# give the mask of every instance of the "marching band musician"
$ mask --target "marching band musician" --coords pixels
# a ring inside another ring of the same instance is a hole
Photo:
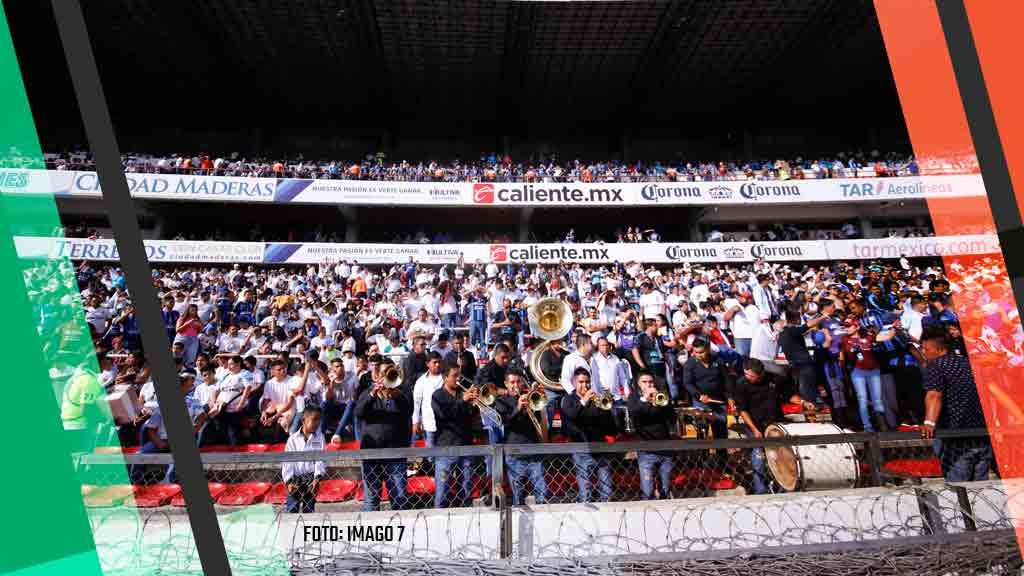
[[[632,396],[629,402],[629,408],[637,435],[641,440],[648,441],[670,440],[677,420],[675,410],[667,400],[667,394],[664,405],[659,406],[655,399],[659,393],[666,394],[657,388],[654,375],[647,371],[641,371],[638,375],[637,382],[639,389],[639,394]],[[673,459],[671,453],[655,452],[638,452],[637,456],[640,474],[641,490],[644,499],[653,499],[656,481],[660,479],[661,486],[660,493],[662,499],[670,498],[671,478]]]
[[[477,370],[477,364],[473,353],[467,349],[466,345],[467,337],[464,333],[454,335],[453,342],[453,352],[449,355],[452,360],[448,363],[451,365],[456,365],[460,367],[462,375],[469,380],[474,381]]]
[[[603,410],[597,405],[598,395],[591,387],[591,379],[588,369],[580,367],[572,374],[572,381],[575,385],[574,393],[563,396],[561,407],[563,431],[574,442],[602,442],[606,436],[617,434],[612,410]],[[599,501],[609,501],[612,493],[612,482],[610,462],[605,454],[574,453],[573,458],[579,491],[578,500],[582,503],[590,502],[590,478],[596,467],[598,478]]]
[[[437,430],[434,437],[434,446],[464,446],[472,444],[472,430],[473,420],[479,417],[478,407],[473,402],[479,398],[479,388],[473,387],[463,391],[460,386],[460,372],[458,367],[452,366],[446,369],[442,386],[434,391],[431,397],[431,409],[436,421]],[[473,479],[472,457],[464,456],[440,456],[435,459],[435,508],[445,508],[451,504],[457,507],[469,506]],[[448,497],[456,470],[459,478],[456,498],[450,501]]]
[[[508,395],[498,397],[494,406],[501,416],[504,423],[506,444],[530,444],[543,443],[548,440],[540,435],[546,435],[546,417],[543,411],[530,417],[529,395],[530,390],[525,374],[517,371],[511,371],[506,374],[505,388],[509,391]],[[505,460],[512,492],[511,496],[513,505],[522,505],[522,495],[525,490],[525,478],[529,478],[537,505],[545,503],[547,490],[543,467],[543,457],[539,455],[519,456],[506,455]],[[544,424],[539,423],[543,417]]]
[[[394,362],[377,357],[370,360],[377,360],[377,367],[371,387],[363,390],[357,402],[356,417],[363,422],[360,449],[393,448],[402,448],[410,446],[412,405],[411,392],[403,386],[389,389],[384,386],[383,372]],[[365,460],[362,465],[363,484],[365,489],[363,511],[374,511],[379,509],[381,481],[386,483],[393,510],[405,509],[405,496],[407,464],[405,458],[390,460]]]

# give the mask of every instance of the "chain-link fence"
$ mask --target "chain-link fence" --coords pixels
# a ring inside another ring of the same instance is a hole
[[[210,495],[218,506],[234,507],[262,503],[284,506],[287,511],[307,511],[317,505],[340,511],[359,511],[625,501],[819,491],[929,482],[983,480],[998,476],[987,433],[983,430],[943,432],[935,441],[910,432],[824,434],[820,424],[791,423],[769,427],[762,438],[702,439],[637,442],[517,444],[375,450],[359,450],[349,444],[323,452],[283,452],[283,445],[216,446],[202,449]],[[140,507],[183,506],[171,455],[166,453],[137,453],[124,455],[132,485],[110,485],[119,472],[120,455],[91,454],[80,457],[79,466],[94,481],[82,489],[87,505],[100,508],[128,502]],[[500,500],[491,499],[495,493],[506,496]]]

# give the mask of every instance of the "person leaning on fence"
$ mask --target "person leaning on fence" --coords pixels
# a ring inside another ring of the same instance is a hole
[[[947,430],[986,428],[986,423],[973,374],[967,357],[949,353],[949,345],[945,329],[939,325],[924,329],[921,338],[921,352],[927,363],[923,373],[923,382],[926,393],[925,402],[925,418],[921,431],[924,438],[933,438],[936,428]],[[987,437],[945,438],[936,441],[944,475],[949,483],[988,480],[993,456],[991,445]]]
[[[590,373],[584,368],[579,368],[573,373],[572,380],[575,386],[573,393],[567,394],[562,398],[561,409],[563,432],[574,442],[603,442],[606,436],[611,436],[617,433],[613,414],[611,410],[602,410],[598,405],[598,396],[591,386]],[[599,501],[610,501],[613,488],[610,462],[606,454],[591,454],[587,452],[576,452],[572,455],[579,492],[578,501],[582,503],[590,502],[591,475],[597,469]]]
[[[654,375],[646,371],[638,373],[637,381],[639,393],[629,399],[629,410],[638,437],[645,441],[664,441],[672,438],[674,429],[679,419],[669,401],[662,406],[657,405],[655,400],[658,393],[667,395],[667,391],[657,388]],[[653,499],[657,481],[660,480],[660,495],[663,500],[671,497],[671,474],[674,463],[673,454],[664,452],[641,452],[637,453],[640,476],[641,489],[644,499]]]
[[[412,405],[411,390],[403,386],[393,389],[386,389],[380,379],[360,393],[356,408],[356,417],[363,422],[360,443],[360,449],[397,448],[406,448],[410,446]],[[364,460],[362,466],[364,497],[363,511],[373,511],[379,509],[382,482],[386,484],[393,510],[405,509],[406,503],[407,460],[403,458],[392,459]],[[384,359],[380,364],[379,372],[383,373],[392,362]]]
[[[310,513],[314,511],[316,494],[319,482],[326,474],[326,465],[323,460],[286,462],[282,466],[282,478],[287,488],[286,511],[290,513]],[[325,450],[324,437],[320,430],[321,410],[317,405],[306,405],[303,410],[300,429],[291,435],[286,443],[285,452],[317,452]]]
[[[683,386],[691,396],[693,407],[711,412],[711,429],[715,439],[725,439],[727,435],[727,402],[731,400],[731,380],[724,362],[712,351],[711,344],[703,338],[696,338],[692,344],[692,353],[683,366]],[[723,466],[727,456],[725,450],[715,450],[716,457]]]

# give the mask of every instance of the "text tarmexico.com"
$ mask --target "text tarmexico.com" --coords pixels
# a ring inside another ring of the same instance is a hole
[[[585,190],[580,188],[572,188],[568,186],[556,187],[538,187],[528,184],[524,184],[517,187],[498,187],[505,185],[486,184],[473,184],[473,202],[477,204],[546,202],[553,203],[623,203],[622,188],[589,188]]]
[[[947,255],[965,255],[999,253],[998,242],[981,239],[976,240],[955,240],[914,243],[882,244],[854,244],[852,249],[854,258],[868,259],[873,258],[897,258],[904,256],[909,258],[918,257],[933,257]]]

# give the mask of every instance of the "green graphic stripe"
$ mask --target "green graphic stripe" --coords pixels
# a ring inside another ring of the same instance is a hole
[[[0,194],[0,298],[7,305],[7,328],[0,336],[8,367],[5,382],[18,390],[18,409],[7,411],[0,424],[4,441],[4,473],[0,475],[0,491],[5,497],[4,513],[9,523],[0,560],[0,572],[19,570],[23,574],[72,573],[78,576],[102,574],[103,555],[96,552],[105,543],[94,537],[82,494],[84,484],[98,485],[93,490],[109,489],[110,484],[128,484],[124,464],[91,470],[76,466],[73,454],[104,445],[118,445],[102,389],[98,384],[96,360],[75,281],[74,268],[68,260],[19,260],[13,245],[12,235],[44,236],[61,232],[54,198],[46,189],[27,189],[38,194]],[[27,188],[47,188],[37,183],[29,185],[25,170],[43,168],[42,154],[3,10],[0,6],[0,101],[0,176],[7,186],[22,184]],[[124,500],[125,513],[138,517],[130,497]]]

